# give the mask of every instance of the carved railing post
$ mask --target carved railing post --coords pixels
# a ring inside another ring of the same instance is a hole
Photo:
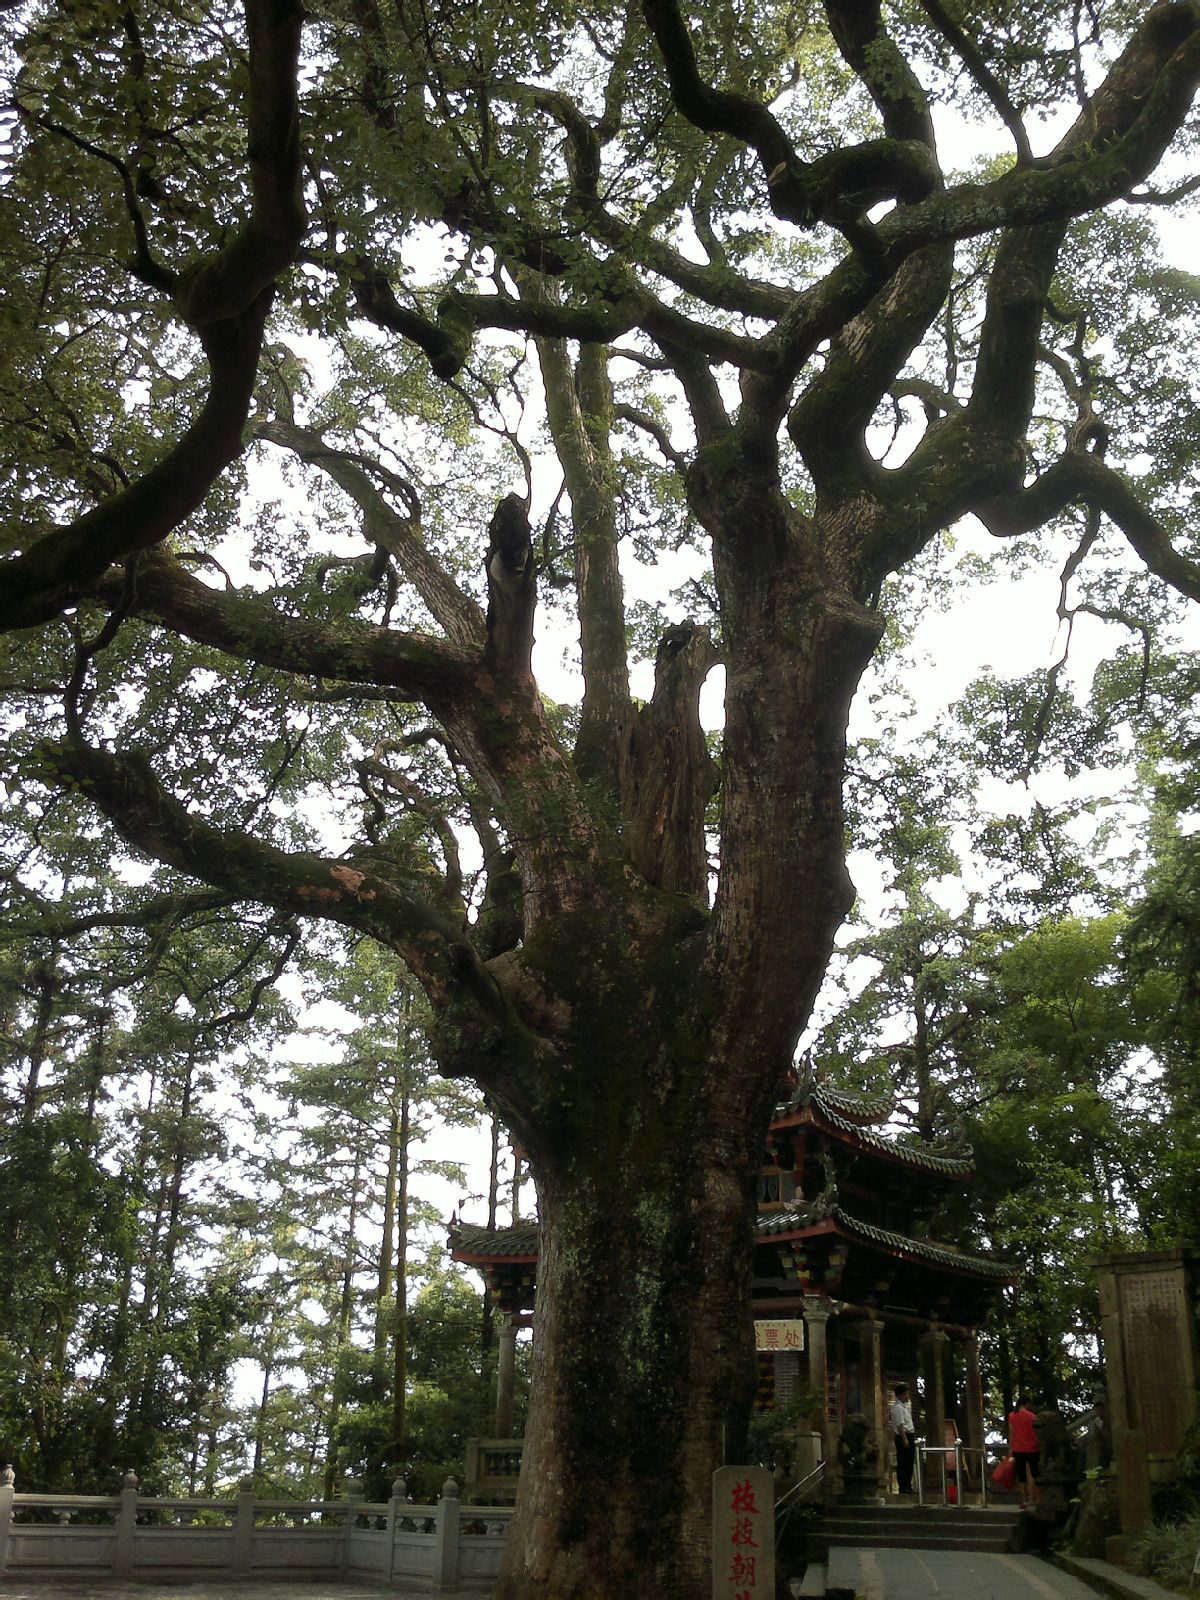
[[[235,1573],[248,1574],[252,1571],[255,1515],[254,1479],[249,1475],[241,1479],[236,1504],[232,1565]]]
[[[115,1576],[123,1578],[130,1576],[133,1565],[133,1548],[136,1528],[138,1497],[138,1480],[134,1471],[130,1470],[124,1474],[121,1491],[114,1550],[113,1572]]]
[[[406,1479],[399,1477],[392,1482],[392,1491],[387,1516],[388,1572],[389,1579],[395,1576],[396,1558],[396,1541],[406,1509],[407,1492]]]
[[[434,1593],[450,1593],[457,1587],[461,1514],[458,1485],[453,1478],[448,1478],[443,1487],[442,1496],[437,1509],[434,1578]]]
[[[365,1485],[356,1478],[346,1478],[346,1530],[342,1536],[342,1576],[350,1571],[350,1545],[354,1539],[354,1531],[358,1524],[358,1517],[362,1514],[363,1498],[366,1492]]]
[[[346,1497],[342,1538],[340,1542],[341,1550],[340,1571],[343,1575],[350,1570],[352,1539],[364,1498],[364,1485],[360,1480],[347,1479],[345,1487]]]
[[[15,1486],[15,1473],[11,1464],[7,1464],[0,1473],[0,1574],[6,1569],[8,1557],[8,1549],[13,1517]]]

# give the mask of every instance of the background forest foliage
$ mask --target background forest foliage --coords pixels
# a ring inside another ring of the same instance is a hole
[[[1087,1405],[1101,1374],[1096,1300],[1088,1262],[1095,1253],[1192,1245],[1200,1236],[1200,1088],[1197,990],[1200,908],[1195,802],[1199,745],[1194,702],[1195,658],[1173,655],[1147,680],[1132,652],[1098,668],[1088,693],[1063,693],[1054,668],[1021,682],[977,681],[931,735],[905,735],[914,708],[893,691],[876,697],[883,731],[855,747],[851,783],[858,845],[884,866],[879,903],[851,920],[836,959],[814,1055],[832,1077],[899,1096],[899,1118],[917,1138],[973,1149],[977,1173],[968,1190],[946,1202],[936,1235],[988,1248],[1018,1268],[1020,1287],[1004,1296],[987,1338],[994,1417],[1022,1390],[1065,1405]],[[881,746],[896,738],[908,747],[880,766]],[[1100,769],[1087,780],[1079,757],[1083,748]],[[1131,744],[1128,716],[1135,698],[1140,732]]]
[[[491,1317],[476,1284],[447,1265],[444,1210],[425,1197],[430,1177],[463,1187],[463,1167],[423,1153],[430,1132],[480,1121],[483,1105],[437,1075],[428,1061],[420,1003],[372,946],[331,947],[294,996],[318,992],[348,1009],[325,1013],[351,1023],[323,1041],[294,1031],[296,1010],[273,991],[237,1005],[245,975],[248,929],[216,918],[188,941],[163,941],[137,982],[114,993],[97,946],[6,951],[4,994],[6,1024],[0,1207],[7,1220],[0,1245],[0,1451],[24,1485],[104,1493],[128,1466],[157,1490],[213,1495],[247,1472],[272,1493],[334,1496],[355,1478],[377,1498],[391,1493],[384,1461],[411,1459],[414,1490],[433,1489],[462,1464],[464,1437],[487,1431],[493,1363]],[[495,1123],[489,1193],[478,1198],[495,1218],[502,1174]],[[354,1025],[353,1004],[369,1008],[370,1020]]]

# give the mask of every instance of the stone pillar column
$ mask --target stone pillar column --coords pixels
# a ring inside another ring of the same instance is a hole
[[[948,1336],[935,1325],[922,1340],[925,1377],[924,1435],[927,1446],[932,1449],[940,1449],[944,1443],[946,1411],[945,1399],[944,1344]],[[940,1458],[934,1458],[938,1463],[925,1489],[941,1484]]]
[[[820,1435],[822,1458],[827,1462],[823,1489],[827,1497],[832,1492],[834,1485],[830,1475],[837,1467],[836,1449],[839,1419],[830,1418],[827,1406],[828,1374],[827,1324],[833,1311],[824,1296],[805,1295],[804,1302],[805,1341],[808,1356],[808,1375],[810,1387],[818,1397],[817,1427]]]
[[[513,1415],[516,1327],[512,1315],[502,1315],[499,1323],[498,1334],[498,1356],[495,1425],[495,1438],[500,1439],[511,1439],[513,1435]]]
[[[965,1430],[965,1422],[962,1409],[962,1399],[959,1366],[956,1356],[956,1345],[953,1337],[948,1335],[943,1346],[943,1369],[945,1380],[945,1409],[947,1421],[954,1421],[956,1436],[962,1437]]]
[[[808,1361],[809,1385],[818,1395],[820,1415],[823,1426],[831,1420],[827,1414],[828,1357],[827,1344],[827,1324],[833,1311],[824,1296],[806,1295],[804,1301],[804,1316]]]
[[[885,1493],[888,1487],[890,1436],[888,1425],[882,1351],[883,1322],[873,1314],[860,1328],[860,1358],[863,1394],[863,1410],[872,1426],[877,1450],[877,1464],[880,1492]]]
[[[926,1442],[932,1447],[939,1447],[943,1444],[946,1418],[946,1398],[944,1356],[944,1346],[949,1336],[935,1326],[923,1339],[926,1397]]]
[[[982,1384],[979,1363],[979,1344],[977,1335],[973,1333],[966,1338],[963,1345],[967,1436],[965,1442],[970,1450],[983,1450],[985,1441]]]
[[[1101,1331],[1112,1432],[1120,1528],[1123,1535],[1132,1536],[1142,1531],[1151,1521],[1151,1492],[1146,1438],[1133,1413],[1125,1343],[1116,1273],[1107,1265],[1097,1264],[1096,1272],[1099,1295]]]

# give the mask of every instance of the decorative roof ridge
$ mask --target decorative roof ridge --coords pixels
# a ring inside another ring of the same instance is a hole
[[[817,1202],[798,1205],[790,1209],[762,1216],[758,1219],[758,1232],[767,1235],[786,1233],[792,1228],[812,1227],[823,1221],[831,1221],[840,1229],[868,1242],[921,1257],[945,1265],[963,1267],[980,1275],[1011,1281],[1017,1277],[1016,1269],[1009,1264],[970,1252],[943,1242],[916,1238],[868,1223],[845,1211],[839,1204]]]
[[[536,1257],[540,1252],[540,1224],[536,1221],[521,1222],[507,1227],[490,1228],[485,1225],[468,1224],[455,1219],[449,1224],[448,1233],[451,1251],[474,1255],[494,1257],[524,1255]]]
[[[776,1115],[785,1115],[814,1102],[839,1113],[849,1120],[866,1125],[886,1121],[894,1108],[894,1099],[888,1095],[871,1096],[836,1087],[822,1080],[810,1057],[805,1057],[798,1071],[794,1089],[789,1099],[777,1107]]]
[[[964,1154],[958,1155],[887,1135],[875,1127],[865,1125],[843,1115],[823,1096],[818,1094],[810,1097],[806,1104],[794,1104],[785,1115],[808,1115],[813,1121],[822,1120],[832,1131],[850,1136],[859,1141],[861,1145],[899,1163],[952,1177],[968,1178],[974,1173],[974,1162],[969,1147],[964,1146]]]
[[[897,1135],[895,1141],[897,1148],[914,1152],[923,1157],[930,1157],[942,1161],[952,1161],[964,1163],[974,1168],[974,1147],[965,1136],[965,1131],[960,1125],[957,1131],[945,1133],[931,1142],[912,1132],[904,1132]]]
[[[855,1094],[845,1090],[836,1089],[827,1084],[817,1084],[815,1090],[816,1098],[832,1107],[848,1120],[864,1124],[873,1124],[885,1120],[891,1115],[895,1105],[894,1098],[886,1095],[871,1096]]]
[[[961,1263],[995,1276],[1013,1279],[1017,1274],[1012,1264],[997,1260],[942,1241],[916,1239],[866,1222],[846,1212],[839,1206],[834,1206],[834,1218],[851,1230],[867,1238],[918,1253],[927,1252],[935,1259],[941,1258],[952,1263]]]

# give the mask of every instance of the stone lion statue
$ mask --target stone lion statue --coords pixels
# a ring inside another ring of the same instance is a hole
[[[862,1412],[854,1412],[845,1417],[838,1443],[838,1458],[844,1470],[860,1473],[874,1465],[878,1455],[873,1426]]]

